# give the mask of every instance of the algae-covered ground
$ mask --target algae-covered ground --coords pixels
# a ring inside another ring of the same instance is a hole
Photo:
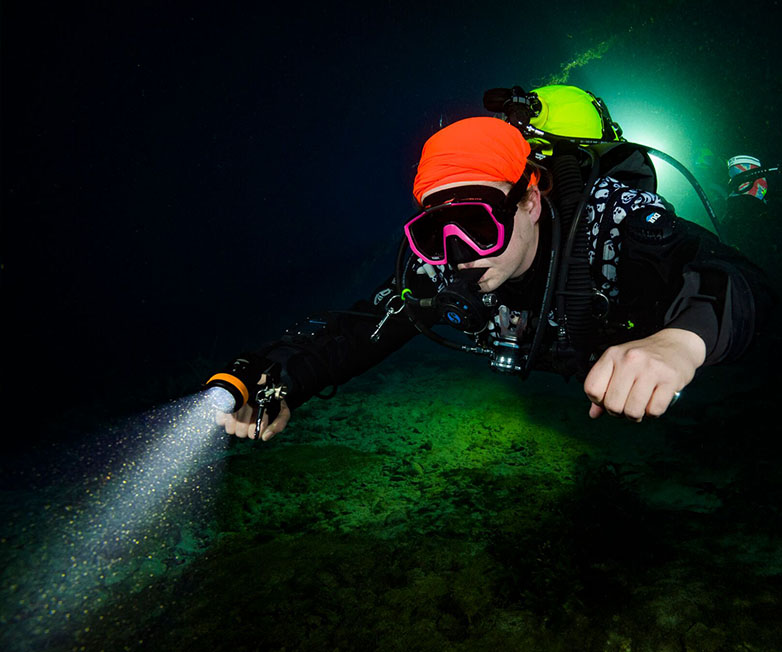
[[[60,472],[9,471],[3,496],[2,647],[7,650],[429,650],[782,651],[782,519],[782,455],[772,427],[746,420],[770,409],[776,399],[747,364],[708,372],[666,418],[637,425],[606,417],[590,422],[587,402],[577,384],[541,376],[522,382],[490,373],[484,360],[462,357],[425,341],[413,345],[368,374],[347,384],[329,401],[316,400],[299,409],[285,433],[266,445],[226,440],[215,431],[189,467],[157,484],[160,499],[152,506],[139,479],[120,519],[112,516],[110,481],[101,465],[125,466],[136,450],[171,435],[167,422],[150,418],[113,425],[95,436],[103,442],[143,423],[149,432],[95,455],[101,444],[87,442],[79,454],[60,451]],[[88,544],[101,522],[116,529],[115,546]]]

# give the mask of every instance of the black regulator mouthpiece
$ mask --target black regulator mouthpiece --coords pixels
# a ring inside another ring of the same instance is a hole
[[[437,295],[434,299],[434,306],[443,319],[451,326],[466,333],[476,333],[482,331],[486,326],[498,301],[495,294],[482,294],[477,281],[485,272],[486,268],[475,268],[459,271],[446,286]]]
[[[510,123],[517,127],[528,126],[531,119],[538,116],[542,109],[542,104],[536,93],[532,92],[527,93],[519,85],[511,88],[500,88],[490,89],[485,92],[483,99],[484,107],[489,111],[495,113],[502,113],[506,115]]]

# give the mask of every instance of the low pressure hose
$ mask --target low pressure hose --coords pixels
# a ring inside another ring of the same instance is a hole
[[[561,228],[560,219],[555,205],[545,196],[543,199],[548,207],[551,221],[551,252],[544,294],[541,303],[538,322],[526,360],[521,375],[525,380],[531,372],[543,341],[543,335],[547,329],[548,317],[554,295],[560,258],[561,236]]]

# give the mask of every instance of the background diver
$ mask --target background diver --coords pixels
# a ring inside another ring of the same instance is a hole
[[[394,274],[369,297],[346,311],[329,311],[289,328],[281,339],[236,359],[206,383],[220,401],[216,419],[228,434],[267,440],[287,427],[292,409],[367,370],[421,333],[450,348],[486,356],[492,369],[525,377],[534,369],[579,378],[591,403],[588,415],[595,419],[605,412],[637,421],[664,413],[701,366],[736,360],[747,351],[765,323],[773,295],[761,270],[708,230],[678,217],[670,204],[656,193],[656,176],[648,153],[664,154],[625,140],[601,99],[572,86],[547,86],[527,94],[520,88],[487,90],[484,105],[504,117],[472,117],[441,128],[424,144],[412,190],[421,209],[406,223]],[[753,158],[731,160],[732,193],[747,205],[763,206],[768,171]],[[444,323],[457,329],[454,338],[443,336],[432,328]]]

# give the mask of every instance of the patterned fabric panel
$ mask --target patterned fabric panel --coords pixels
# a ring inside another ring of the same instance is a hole
[[[630,213],[641,211],[649,212],[645,219],[651,222],[666,210],[663,200],[656,194],[631,188],[610,177],[605,177],[598,180],[592,188],[586,207],[586,220],[589,237],[588,258],[598,289],[611,299],[615,299],[619,294],[617,272],[621,254],[622,242],[620,225]],[[660,209],[658,214],[654,209]]]

